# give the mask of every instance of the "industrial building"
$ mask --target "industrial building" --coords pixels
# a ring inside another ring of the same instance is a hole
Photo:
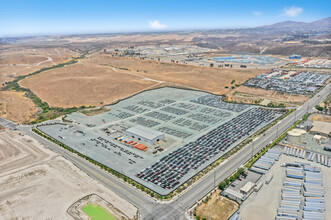
[[[289,58],[290,59],[301,59],[301,55],[292,54],[294,55],[290,55]]]
[[[298,144],[303,143],[301,142],[305,139],[306,135],[306,131],[302,129],[298,129],[296,128],[290,131],[288,131],[287,136],[287,141],[293,144]]]
[[[310,134],[311,133],[315,135],[320,135],[326,137],[330,137],[331,131],[331,123],[326,122],[314,121],[312,125],[313,126],[310,130]]]
[[[240,188],[240,192],[244,195],[248,195],[249,194],[253,191],[255,184],[256,183],[253,183],[249,181],[250,182],[247,182],[244,186]]]
[[[154,144],[159,141],[163,139],[164,139],[165,135],[163,133],[138,125],[134,127],[132,127],[126,130],[126,135],[130,137],[135,138],[140,141],[142,141],[150,144]]]
[[[241,193],[234,190],[230,188],[228,188],[224,190],[224,195],[228,196],[227,197],[240,203],[245,199],[245,196]]]

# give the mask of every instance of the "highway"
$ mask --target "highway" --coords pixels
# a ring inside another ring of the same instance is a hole
[[[193,185],[187,189],[178,197],[169,202],[160,202],[156,201],[150,197],[119,179],[102,170],[80,157],[68,151],[36,134],[31,131],[31,126],[17,125],[7,120],[0,119],[0,124],[12,128],[17,128],[36,139],[47,147],[60,154],[89,175],[103,184],[108,188],[137,207],[139,210],[142,219],[185,219],[185,211],[192,206],[196,201],[200,199],[214,188],[214,177],[217,184],[226,178],[238,168],[251,158],[252,154],[256,153],[279,136],[283,132],[289,128],[296,121],[308,112],[312,112],[313,107],[321,102],[330,93],[331,87],[329,83],[325,88],[302,106],[271,128],[258,138],[246,146],[230,158],[223,164],[215,169]]]

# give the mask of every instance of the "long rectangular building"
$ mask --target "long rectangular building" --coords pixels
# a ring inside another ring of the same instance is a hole
[[[162,133],[158,131],[153,130],[142,126],[138,125],[134,127],[132,127],[126,130],[126,135],[130,137],[134,138],[140,141],[143,141],[150,144],[154,144],[159,141],[159,140],[164,139],[165,135]]]

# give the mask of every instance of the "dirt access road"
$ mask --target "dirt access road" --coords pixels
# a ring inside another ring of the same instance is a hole
[[[102,185],[62,157],[55,153],[47,149],[38,142],[27,135],[23,136],[17,131],[6,130],[0,131],[0,213],[1,219],[73,219],[67,213],[67,209],[78,200],[86,195],[96,193],[113,205],[117,209],[126,214],[129,218],[133,218],[137,212],[136,208]]]

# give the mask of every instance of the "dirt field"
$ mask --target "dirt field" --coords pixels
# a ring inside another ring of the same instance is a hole
[[[28,49],[24,49],[12,46],[2,48],[0,55],[0,80],[1,84],[10,81],[14,79],[14,77],[28,74],[38,70],[44,67],[54,65],[58,63],[64,62],[70,59],[74,56],[78,56],[78,53],[69,50],[64,48],[48,48]]]
[[[91,178],[83,172],[63,158],[52,152],[46,149],[33,139],[27,136],[22,136],[17,132],[6,130],[0,133],[0,213],[1,219],[72,219],[67,213],[67,209],[74,203],[81,198],[89,194],[97,194],[109,202],[132,219],[138,210],[136,208]]]
[[[142,60],[134,58],[126,58],[112,57],[109,55],[102,54],[94,56],[84,62],[113,65],[115,67],[129,69],[131,74],[140,75],[156,80],[168,82],[183,85],[217,94],[224,94],[229,90],[224,88],[226,86],[232,87],[231,82],[234,78],[236,80],[235,84],[240,84],[244,82],[248,79],[265,72],[267,70],[253,70],[231,69],[226,69],[202,67],[182,64],[177,64],[165,63],[147,60]]]
[[[93,64],[78,63],[61,68],[59,68],[43,72],[25,79],[20,82],[21,86],[29,88],[39,96],[43,100],[47,102],[52,106],[63,107],[78,107],[83,105],[88,106],[90,105],[97,106],[110,103],[115,100],[129,96],[147,88],[157,85],[159,82],[152,81],[140,76],[135,76],[128,74],[115,71],[110,67]]]
[[[196,210],[197,215],[201,217],[202,219],[205,218],[209,220],[225,220],[229,218],[238,208],[238,204],[230,200],[219,195],[220,191],[218,189],[211,197],[207,203],[200,203],[202,204],[197,207],[197,212]]]
[[[328,122],[331,123],[331,116],[329,115],[315,114],[313,114],[309,116],[309,120],[316,121]]]
[[[32,116],[38,112],[38,109],[31,100],[25,97],[23,92],[5,91],[0,91],[0,116],[7,119],[21,123],[30,120]]]
[[[250,104],[259,103],[265,99],[269,99],[272,103],[277,104],[283,104],[286,106],[297,106],[301,105],[309,99],[310,98],[303,95],[298,95],[276,92],[278,91],[266,90],[262,89],[243,86],[240,86],[231,91],[230,91],[225,95],[227,96],[229,100],[238,102],[239,103],[248,103]]]

